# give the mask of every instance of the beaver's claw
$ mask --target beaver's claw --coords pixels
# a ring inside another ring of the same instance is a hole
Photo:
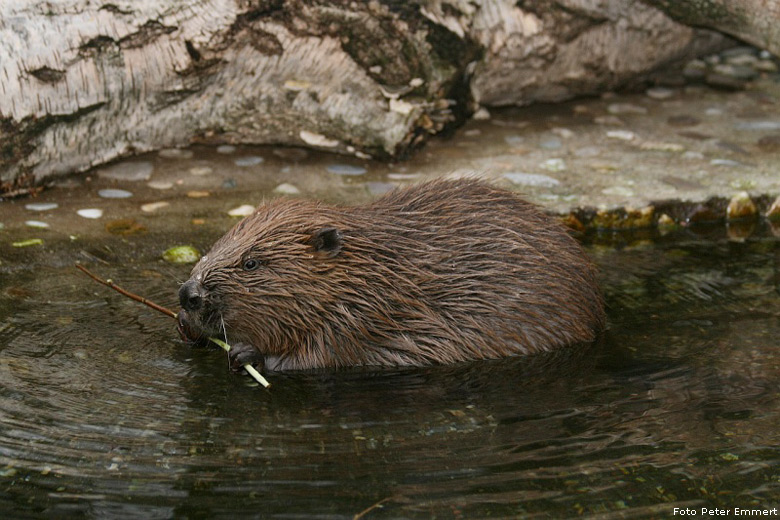
[[[264,359],[261,353],[251,345],[246,343],[237,343],[231,345],[228,355],[231,370],[235,372],[242,371],[244,365],[249,364],[258,368],[262,368]]]

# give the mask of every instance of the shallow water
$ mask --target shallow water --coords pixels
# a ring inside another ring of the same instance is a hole
[[[666,518],[677,507],[705,507],[776,508],[780,494],[780,390],[780,242],[764,229],[742,242],[729,240],[725,230],[715,229],[705,237],[683,232],[650,240],[625,235],[592,238],[587,248],[600,267],[609,309],[610,329],[601,343],[556,354],[426,369],[271,375],[272,389],[264,390],[247,377],[230,374],[222,350],[186,347],[177,338],[173,321],[92,282],[72,267],[76,259],[125,287],[173,308],[178,284],[187,277],[189,266],[173,266],[159,261],[160,246],[173,238],[163,233],[74,242],[65,236],[48,240],[46,247],[4,250],[0,288],[0,509],[15,518],[89,517],[104,518],[350,518],[364,512],[364,518]],[[202,248],[222,231],[207,227],[187,237]]]

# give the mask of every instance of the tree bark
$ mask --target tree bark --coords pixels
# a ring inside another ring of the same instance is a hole
[[[726,33],[760,48],[767,50],[780,57],[780,0],[646,0],[647,3],[661,9],[676,20],[688,25],[705,27]]]
[[[136,153],[200,142],[254,143],[305,146],[384,159],[403,157],[432,135],[465,118],[476,103],[490,106],[560,100],[613,88],[644,75],[661,65],[721,45],[723,38],[708,31],[687,28],[639,0],[527,0],[440,0],[351,2],[334,0],[122,0],[99,2],[87,0],[3,0],[0,11],[0,195]]]

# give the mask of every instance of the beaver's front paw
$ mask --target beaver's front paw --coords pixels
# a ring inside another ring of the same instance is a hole
[[[232,345],[228,352],[228,356],[230,364],[230,369],[235,372],[241,371],[244,365],[249,364],[258,368],[262,368],[264,359],[262,354],[255,348],[252,345],[244,343],[237,343]]]

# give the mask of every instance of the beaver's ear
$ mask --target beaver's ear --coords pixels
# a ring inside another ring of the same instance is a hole
[[[330,258],[337,256],[341,250],[343,240],[342,235],[338,229],[331,227],[326,227],[314,232],[307,243],[314,248],[315,253],[319,256]]]

